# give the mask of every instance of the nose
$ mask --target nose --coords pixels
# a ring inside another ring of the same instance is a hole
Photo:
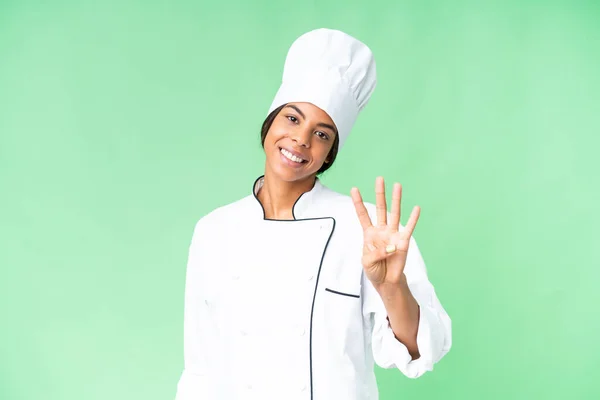
[[[297,145],[302,147],[309,148],[310,146],[311,133],[310,129],[298,128],[300,129],[296,129],[291,135],[291,138]]]

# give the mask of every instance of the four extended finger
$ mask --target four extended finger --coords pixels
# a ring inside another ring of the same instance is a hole
[[[385,190],[384,178],[379,176],[376,180],[375,188],[376,198],[376,207],[377,221],[377,225],[381,226],[385,226],[387,223],[387,208]]]
[[[358,188],[352,188],[351,192],[351,196],[354,204],[357,215],[363,229],[364,230],[372,226],[371,220],[369,216],[368,212],[364,204]]]
[[[405,227],[406,231],[407,232],[409,236],[412,236],[417,223],[420,215],[420,208],[419,206],[415,206],[412,211],[408,221]]]
[[[402,187],[399,183],[395,183],[393,188],[392,199],[392,204],[389,224],[393,231],[398,231],[399,229],[401,214],[401,205]]]

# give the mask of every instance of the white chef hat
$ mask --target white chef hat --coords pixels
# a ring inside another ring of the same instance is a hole
[[[366,45],[342,31],[321,28],[305,33],[295,40],[288,51],[284,67],[282,82],[269,110],[269,113],[281,105],[292,102],[309,102],[320,108],[329,115],[337,127],[339,136],[339,148],[342,147],[352,128],[360,111],[364,108],[376,86],[376,68],[372,52]]]

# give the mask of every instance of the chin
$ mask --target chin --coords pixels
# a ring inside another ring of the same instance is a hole
[[[303,171],[291,171],[288,169],[279,167],[273,170],[273,171],[278,178],[284,181],[289,182],[299,181],[306,178],[311,175]]]
[[[315,175],[316,171],[312,172],[306,170],[302,168],[295,170],[280,164],[277,162],[275,166],[271,165],[271,172],[281,180],[287,182],[303,181]]]

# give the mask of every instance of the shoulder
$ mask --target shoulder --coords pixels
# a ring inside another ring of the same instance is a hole
[[[228,204],[216,208],[203,216],[195,222],[194,233],[201,233],[209,228],[212,230],[216,227],[223,227],[236,221],[240,221],[241,218],[248,213],[252,203],[252,201],[256,201],[252,195],[250,195]]]
[[[354,203],[350,195],[341,193],[327,187],[323,187],[318,204],[319,214],[333,217],[335,221],[335,231],[337,236],[342,235],[347,240],[359,243],[363,237],[363,230],[357,215]],[[375,206],[368,203],[364,203],[372,219],[374,215]],[[371,216],[371,209],[374,211]]]

